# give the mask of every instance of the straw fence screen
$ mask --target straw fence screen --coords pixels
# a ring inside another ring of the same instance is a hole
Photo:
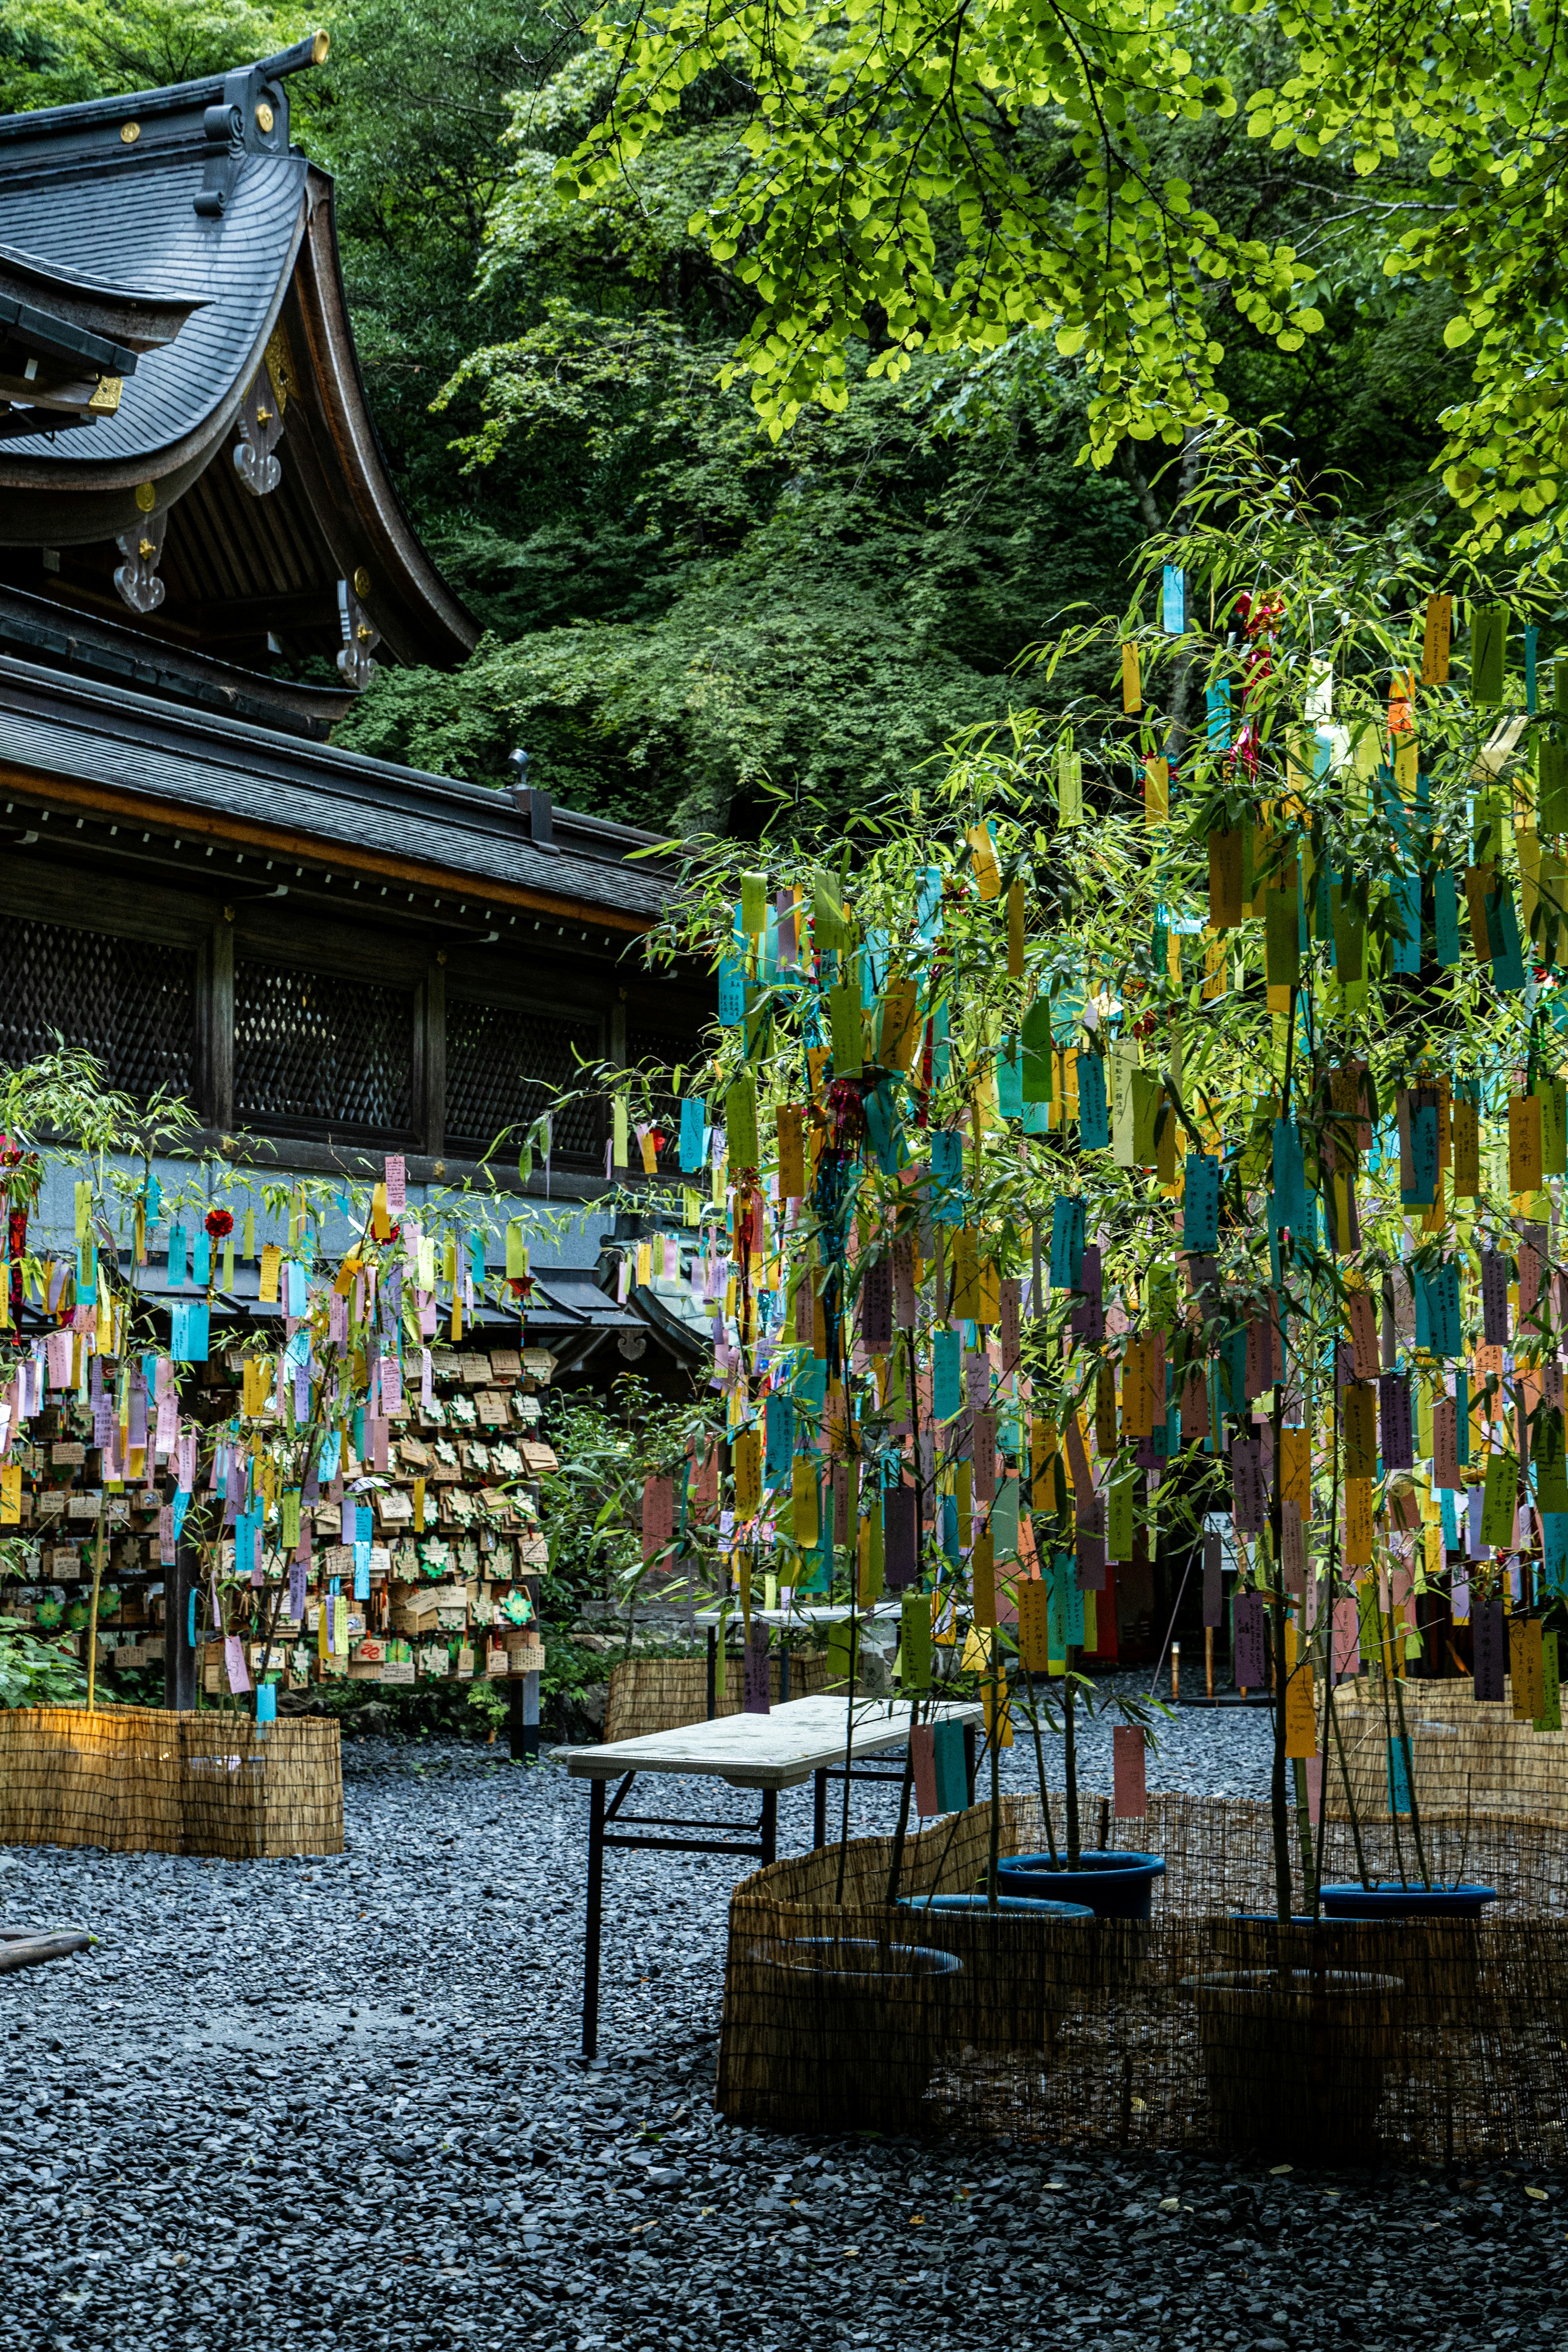
[[[704,1659],[630,1659],[616,1664],[611,1671],[604,1737],[608,1743],[682,1727],[707,1719],[707,1665]],[[797,1650],[790,1654],[789,1696],[791,1700],[822,1694],[829,1685],[831,1668],[826,1651]],[[741,1713],[743,1700],[743,1663],[732,1658],[723,1663],[718,1680],[716,1715],[725,1717]],[[776,1651],[770,1656],[770,1694],[773,1706],[783,1703],[781,1657]],[[846,1688],[841,1676],[831,1685],[837,1691]]]
[[[245,1717],[216,1710],[188,1713],[146,1709],[53,1707],[0,1711],[0,1844],[51,1844],[243,1858],[341,1853],[344,1845],[340,1733],[336,1722],[302,1717],[259,1727]]]
[[[1511,1695],[1503,1703],[1478,1702],[1468,1679],[1407,1680],[1401,1686],[1364,1677],[1340,1685],[1334,1697],[1335,1738],[1331,1730],[1328,1769],[1329,1810],[1333,1818],[1348,1813],[1343,1785],[1347,1776],[1357,1815],[1387,1812],[1390,1750],[1407,1739],[1417,1807],[1423,1811],[1465,1809],[1552,1822],[1568,1829],[1568,1731],[1536,1729],[1528,1715],[1515,1714]]]
[[[847,1849],[843,1905],[837,1904],[837,1846],[764,1868],[736,1889],[731,1909],[717,2103],[730,2118],[795,2131],[863,2129],[962,2132],[1096,2147],[1250,2150],[1304,2160],[1568,2160],[1568,1861],[1555,1824],[1479,1814],[1429,1818],[1423,1832],[1435,1874],[1495,1885],[1500,1897],[1486,1920],[1279,1927],[1273,1911],[1271,1819],[1261,1804],[1153,1795],[1146,1821],[1118,1824],[1119,1842],[1165,1858],[1149,1923],[895,1908],[887,1902],[891,1839],[857,1840]],[[908,1841],[901,1885],[910,1895],[972,1891],[986,1864],[989,1817],[980,1805]],[[1005,1799],[1002,1850],[1038,1852],[1047,1842],[1037,1800]],[[1350,1825],[1327,1824],[1324,1881],[1356,1876]],[[1363,1853],[1373,1875],[1396,1874],[1387,1821],[1363,1829]]]

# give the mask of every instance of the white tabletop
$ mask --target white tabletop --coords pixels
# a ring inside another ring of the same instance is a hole
[[[901,1604],[879,1602],[869,1608],[852,1609],[847,1604],[815,1604],[802,1601],[786,1610],[753,1606],[751,1612],[752,1621],[772,1627],[832,1625],[847,1622],[853,1614],[862,1624],[897,1622],[901,1617]],[[743,1622],[738,1600],[722,1610],[708,1609],[696,1612],[696,1623],[707,1627],[726,1623],[732,1627]]]
[[[817,1696],[774,1706],[767,1715],[741,1713],[611,1744],[556,1748],[548,1752],[574,1777],[606,1779],[628,1772],[715,1776],[736,1787],[776,1790],[798,1785],[824,1767],[895,1750],[907,1746],[912,1709],[910,1700],[856,1698],[852,1734],[847,1730],[847,1698]],[[981,1722],[984,1711],[979,1703],[939,1703],[934,1719],[966,1724]]]

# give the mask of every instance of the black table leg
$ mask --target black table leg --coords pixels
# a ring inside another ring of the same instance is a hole
[[[774,1862],[777,1857],[777,1791],[770,1789],[762,1791],[761,1842],[764,1866]]]
[[[718,1637],[716,1626],[709,1626],[707,1630],[707,1718],[710,1722],[715,1719],[717,1712],[717,1655]]]
[[[596,1777],[592,1780],[584,1948],[582,2049],[584,2059],[593,2059],[597,2053],[605,1793],[605,1780]]]
[[[827,1775],[825,1768],[817,1769],[814,1776],[814,1822],[813,1843],[814,1849],[821,1849],[826,1843],[826,1811]]]
[[[975,1727],[973,1723],[966,1723],[963,1727],[964,1765],[968,1804],[973,1807],[976,1801],[976,1748]]]

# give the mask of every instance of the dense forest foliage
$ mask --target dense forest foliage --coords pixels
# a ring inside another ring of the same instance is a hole
[[[752,94],[733,77],[701,77],[620,181],[584,203],[557,185],[553,170],[603,109],[605,66],[565,16],[527,0],[365,0],[329,16],[330,63],[294,82],[296,136],[337,178],[337,226],[364,374],[386,458],[418,527],[487,633],[460,675],[386,672],[340,737],[361,749],[495,782],[513,744],[529,748],[531,777],[570,804],[646,824],[755,829],[774,800],[816,804],[826,823],[904,782],[955,733],[1043,690],[1013,667],[1072,604],[1123,604],[1137,548],[1181,494],[1181,453],[1131,439],[1107,471],[1083,465],[1085,381],[1044,337],[1024,332],[982,361],[920,359],[897,384],[866,379],[874,319],[842,412],[808,411],[776,442],[760,431],[745,383],[718,380],[751,311],[742,279],[691,233],[692,219],[733,176]],[[1220,284],[1209,289],[1230,406],[1394,539],[1442,547],[1457,520],[1431,470],[1443,404],[1464,395],[1468,365],[1443,343],[1444,305],[1431,283],[1390,276],[1345,163],[1310,164],[1248,138],[1245,119],[1168,126],[1172,159],[1200,200],[1310,260],[1326,328],[1292,352],[1247,327]],[[0,24],[0,105],[13,109],[182,78],[268,53],[309,28],[305,16],[220,0],[30,0]],[[1257,84],[1279,63],[1267,17],[1237,18],[1198,11],[1233,71]],[[1045,136],[1018,149],[1047,191],[1067,184],[1063,153]]]

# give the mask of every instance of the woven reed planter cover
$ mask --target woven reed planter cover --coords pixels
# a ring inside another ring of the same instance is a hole
[[[890,1838],[850,1843],[842,1907],[837,1903],[837,1846],[772,1864],[738,1886],[731,1903],[717,2105],[731,2120],[795,2132],[839,2127],[844,2103],[844,2064],[858,2032],[856,2114],[860,2127],[1019,2137],[1089,2147],[1247,2150],[1306,2162],[1392,2158],[1426,2163],[1496,2158],[1568,2163],[1568,1843],[1554,1824],[1504,1816],[1433,1817],[1423,1823],[1426,1853],[1438,1875],[1483,1878],[1500,1891],[1494,1915],[1481,1923],[1341,1923],[1312,1929],[1235,1915],[1271,1910],[1271,1827],[1266,1805],[1154,1795],[1146,1820],[1116,1825],[1123,1843],[1166,1858],[1149,1923],[929,1913],[886,1905]],[[902,1892],[963,1892],[984,1869],[990,1825],[983,1804],[908,1839]],[[883,1946],[947,1954],[958,1970],[909,1972],[893,1989],[874,2044],[886,2097],[866,2059],[866,1969],[813,1960],[814,1957]],[[1036,1800],[1004,1799],[1003,1852],[1038,1851],[1047,1841]],[[1375,1875],[1394,1872],[1387,1819],[1363,1824],[1363,1846]],[[1349,1828],[1329,1823],[1324,1867],[1339,1877],[1355,1871]]]
[[[243,1858],[341,1853],[344,1845],[340,1733],[337,1722],[315,1718],[282,1720],[260,1728],[245,1717],[212,1709],[189,1714],[147,1709],[35,1708],[0,1711],[0,1844],[53,1844]]]
[[[1479,1811],[1553,1821],[1568,1829],[1568,1731],[1537,1732],[1529,1720],[1515,1720],[1510,1701],[1477,1702],[1470,1682],[1457,1678],[1428,1681],[1406,1679],[1403,1690],[1405,1722],[1414,1765],[1415,1799],[1422,1810],[1462,1811],[1467,1801]],[[1335,1714],[1355,1806],[1365,1816],[1386,1809],[1388,1741],[1400,1727],[1391,1694],[1385,1709],[1383,1689],[1363,1677],[1337,1687]],[[1331,1740],[1328,1782],[1331,1817],[1349,1818],[1339,1759]]]
[[[611,1670],[604,1737],[608,1743],[700,1723],[707,1718],[707,1667],[705,1659],[632,1659],[617,1663]],[[790,1698],[819,1696],[829,1685],[826,1651],[797,1650],[791,1653]],[[743,1700],[743,1664],[738,1660],[726,1661],[718,1694],[717,1715],[726,1716],[741,1713]],[[770,1659],[771,1703],[781,1703],[781,1660],[776,1653]]]

